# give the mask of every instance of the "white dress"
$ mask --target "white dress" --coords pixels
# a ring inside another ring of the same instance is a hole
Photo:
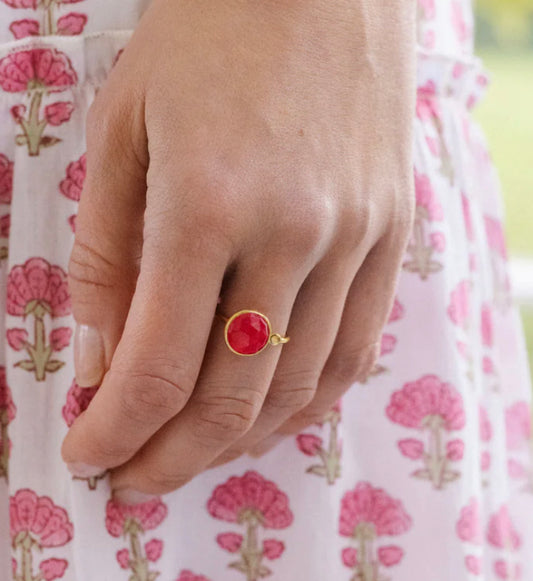
[[[286,440],[260,460],[246,456],[200,475],[178,491],[134,508],[112,502],[107,478],[73,479],[60,458],[60,446],[69,426],[88,404],[95,390],[81,390],[74,381],[71,308],[65,274],[85,171],[85,116],[90,103],[131,34],[149,0],[0,0],[0,289],[4,343],[0,353],[0,579],[22,581],[254,581],[491,581],[499,579],[533,579],[533,477],[530,460],[530,388],[526,355],[517,312],[511,303],[498,180],[483,138],[469,113],[488,83],[482,67],[472,53],[472,18],[469,0],[419,0],[418,95],[414,168],[417,204],[416,221],[400,279],[395,307],[383,336],[382,358],[366,385],[355,385],[323,421]]]

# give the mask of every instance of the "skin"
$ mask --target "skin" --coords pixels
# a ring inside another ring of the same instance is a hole
[[[393,301],[396,281],[412,224],[414,203],[411,152],[414,99],[414,3],[404,0],[376,3],[371,0],[218,1],[196,0],[154,0],[90,109],[87,121],[87,175],[79,210],[69,275],[75,321],[93,328],[101,338],[103,381],[94,399],[63,440],[62,455],[73,471],[111,469],[111,485],[119,499],[132,501],[136,492],[160,494],[175,490],[203,471],[249,452],[259,454],[269,449],[280,435],[293,434],[319,420],[354,382],[366,379],[379,353],[380,337]],[[290,335],[290,342],[244,358],[228,350],[215,310],[228,316],[247,307],[267,314],[275,332]],[[79,340],[78,350],[93,347]]]

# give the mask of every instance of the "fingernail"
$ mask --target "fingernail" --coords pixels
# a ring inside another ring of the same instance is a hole
[[[284,440],[287,436],[280,434],[272,434],[255,447],[248,451],[248,455],[256,458],[262,456],[276,446],[280,441]]]
[[[145,503],[157,498],[157,495],[143,493],[139,491],[129,488],[125,488],[113,491],[113,498],[120,503],[130,505],[140,504]]]
[[[94,466],[86,464],[79,462],[74,462],[70,463],[67,463],[67,467],[70,472],[75,476],[81,478],[89,478],[95,476],[101,475],[106,470],[103,468]]]
[[[76,327],[74,341],[74,357],[76,380],[77,384],[81,387],[90,387],[99,385],[104,374],[104,347],[103,340],[99,332],[93,327],[77,324]]]

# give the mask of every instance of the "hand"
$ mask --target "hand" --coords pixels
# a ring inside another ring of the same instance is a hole
[[[75,422],[63,443],[62,457],[84,476],[112,467],[111,484],[124,500],[134,498],[126,489],[158,494],[174,490],[208,467],[228,461],[258,446],[273,433],[293,433],[320,419],[353,382],[365,378],[375,362],[413,216],[411,133],[414,92],[414,10],[411,2],[396,0],[375,6],[371,0],[296,0],[292,2],[227,0],[223,2],[154,0],[90,109],[87,121],[87,176],[80,204],[69,275],[77,331],[76,364],[79,384],[102,384],[87,410]],[[215,309],[227,316],[247,307],[267,314],[275,331],[290,336],[290,342],[249,357],[238,357],[227,348]]]

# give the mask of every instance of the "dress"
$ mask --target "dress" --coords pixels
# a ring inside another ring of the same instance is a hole
[[[262,458],[243,457],[198,476],[182,489],[133,508],[113,503],[106,478],[72,479],[60,457],[60,446],[69,426],[88,403],[95,390],[81,390],[74,381],[71,309],[65,275],[85,169],[85,112],[150,0],[0,0],[0,283],[2,336],[7,338],[0,352],[0,580],[26,581],[259,581],[491,581],[499,579],[533,580],[533,474],[530,459],[530,388],[527,361],[519,319],[510,297],[498,180],[483,138],[469,113],[487,86],[487,77],[472,51],[472,15],[469,0],[419,0],[418,95],[415,123],[416,221],[400,279],[395,306],[383,336],[381,359],[367,383],[354,385],[323,421],[286,440]]]

